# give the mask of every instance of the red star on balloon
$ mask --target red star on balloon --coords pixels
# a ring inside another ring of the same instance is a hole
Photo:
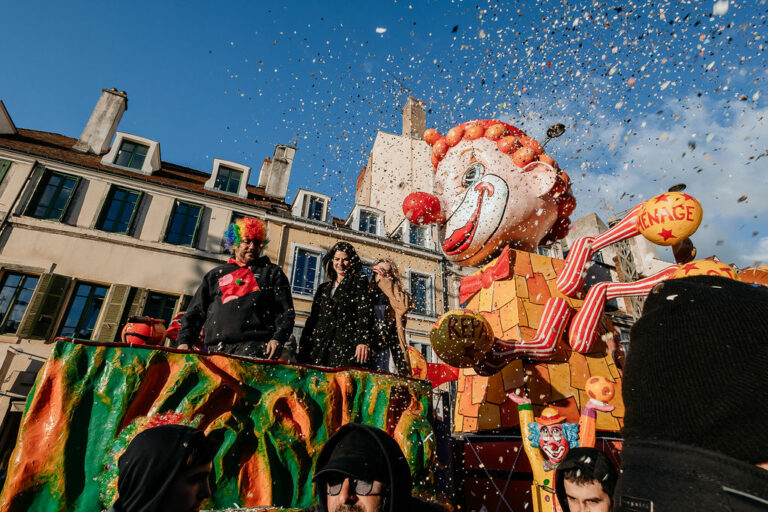
[[[682,194],[684,198],[684,199],[689,200],[695,200],[695,198],[687,194]]]
[[[684,266],[683,269],[685,271],[685,275],[688,275],[689,272],[695,270],[699,270],[695,263],[691,263]]]
[[[668,197],[668,195],[666,194],[662,194],[657,197],[655,202],[658,203],[658,202],[666,200]]]
[[[659,233],[659,236],[663,237],[665,242],[666,241],[671,239],[678,238],[672,234],[671,230],[666,229],[662,229]]]

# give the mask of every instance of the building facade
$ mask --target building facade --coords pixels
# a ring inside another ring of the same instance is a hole
[[[280,144],[261,166],[256,186],[250,185],[251,167],[217,157],[207,173],[162,161],[159,142],[117,129],[129,102],[124,91],[104,90],[80,138],[17,127],[0,101],[0,378],[0,459],[7,462],[27,395],[57,336],[90,340],[117,341],[128,316],[150,316],[168,321],[184,309],[207,271],[227,260],[222,239],[227,226],[241,215],[262,218],[267,224],[270,241],[264,253],[284,270],[291,283],[297,316],[295,332],[297,339],[309,313],[314,292],[325,277],[319,260],[340,239],[352,243],[367,266],[379,258],[392,258],[400,269],[404,286],[413,296],[417,307],[409,316],[407,338],[430,362],[435,360],[428,341],[430,327],[449,302],[442,257],[430,236],[390,237],[385,228],[393,214],[367,205],[357,205],[345,220],[330,216],[331,197],[300,188],[291,204],[285,201],[296,147]]]

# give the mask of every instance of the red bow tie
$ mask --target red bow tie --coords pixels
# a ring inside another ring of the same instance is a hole
[[[510,251],[509,246],[506,246],[494,265],[485,269],[479,274],[463,277],[460,282],[460,286],[459,297],[462,304],[466,302],[479,291],[482,289],[487,289],[491,287],[494,281],[506,279],[510,276]]]

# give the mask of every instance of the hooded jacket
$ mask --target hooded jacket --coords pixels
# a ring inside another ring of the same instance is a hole
[[[589,447],[578,447],[570,450],[557,469],[555,476],[555,487],[557,498],[563,512],[570,512],[564,484],[564,472],[573,469],[579,469],[593,476],[601,485],[605,493],[612,498],[618,475],[613,464],[605,453],[598,449]]]
[[[354,431],[362,432],[370,438],[370,454],[371,458],[381,457],[389,480],[388,511],[393,512],[407,512],[438,511],[443,509],[437,505],[425,503],[411,497],[412,483],[410,468],[406,459],[397,442],[384,431],[370,426],[359,424],[351,423],[343,426],[331,437],[322,449],[317,459],[315,471],[315,486],[319,504],[303,510],[310,512],[329,512],[327,508],[327,499],[325,482],[321,473],[328,464],[339,442]]]
[[[183,466],[189,445],[198,445],[208,443],[203,432],[190,427],[179,425],[163,425],[143,431],[134,438],[118,460],[118,490],[119,496],[109,512],[160,512],[159,508],[173,481]]]
[[[249,267],[231,260],[227,264],[214,268],[204,276],[203,281],[191,301],[181,323],[181,329],[177,339],[178,344],[193,345],[203,327],[206,346],[250,342],[265,344],[274,338],[283,345],[288,339],[294,326],[295,314],[289,281],[280,267],[272,263],[266,256],[261,256]],[[231,275],[237,277],[227,279]]]

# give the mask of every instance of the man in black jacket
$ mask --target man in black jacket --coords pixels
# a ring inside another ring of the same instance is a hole
[[[230,226],[225,236],[226,245],[235,255],[226,264],[215,268],[205,275],[182,320],[178,339],[178,348],[187,349],[194,343],[203,327],[204,342],[208,350],[249,357],[270,359],[280,355],[280,349],[292,333],[295,316],[289,281],[281,269],[260,253],[267,242],[265,224],[260,220],[246,216]]]
[[[308,508],[303,512],[432,512],[445,510],[438,505],[423,502],[411,496],[412,482],[409,464],[397,442],[384,431],[367,425],[351,423],[343,426],[324,445],[317,459],[314,479],[318,504]]]

